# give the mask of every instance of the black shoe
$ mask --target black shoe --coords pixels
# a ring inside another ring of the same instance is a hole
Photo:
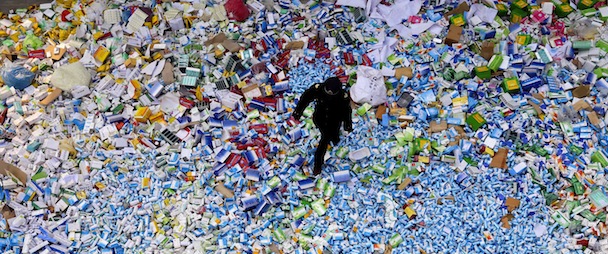
[[[313,173],[315,176],[321,174],[322,170],[321,166],[317,167],[315,167],[313,171]]]
[[[340,137],[335,137],[334,139],[329,142],[331,142],[333,146],[335,146],[339,143],[340,139]]]

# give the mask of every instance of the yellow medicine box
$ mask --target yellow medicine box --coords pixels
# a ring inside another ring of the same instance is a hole
[[[141,107],[136,110],[134,118],[137,121],[143,123],[147,122],[151,114],[151,110],[147,107]]]

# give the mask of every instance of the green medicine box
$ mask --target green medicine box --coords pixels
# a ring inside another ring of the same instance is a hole
[[[548,151],[542,147],[538,145],[534,145],[532,148],[532,151],[536,154],[540,156],[545,157],[550,154],[548,152]],[[551,174],[555,177],[555,172]],[[554,169],[552,168],[550,168],[550,171]]]
[[[601,164],[603,168],[608,166],[608,158],[600,151],[595,151],[591,156],[591,162],[596,162]]]
[[[591,201],[595,207],[599,210],[600,210],[608,206],[608,198],[602,190],[598,188],[589,195]]]
[[[546,201],[546,205],[550,205],[557,200],[558,200],[558,196],[552,193],[545,193],[544,198],[545,196]]]
[[[556,5],[555,11],[556,15],[560,18],[563,18],[567,16],[575,10],[568,4],[562,4],[557,6]]]
[[[578,4],[577,3],[577,8],[580,10],[589,9],[587,8],[591,8],[598,2],[595,0],[580,0]]]
[[[572,153],[577,156],[583,153],[584,152],[583,149],[577,146],[573,145],[572,144],[569,148]]]
[[[507,78],[503,79],[502,86],[502,87],[505,92],[514,93],[519,92],[520,88],[520,84],[518,78],[514,77],[510,77],[512,78]]]
[[[607,42],[604,40],[600,39],[596,41],[595,44],[596,47],[599,48],[605,52],[608,52],[608,42]]]
[[[456,73],[455,72],[454,79],[458,81],[463,79],[468,78],[470,77],[469,73],[468,73],[464,71],[460,71]]]
[[[529,7],[528,1],[524,0],[515,0],[517,1],[513,1],[510,6],[511,10],[516,10],[518,9],[526,11],[530,8]]]
[[[450,17],[450,23],[455,25],[458,26],[462,26],[466,24],[466,19],[464,15],[462,14],[457,14]]]
[[[572,180],[570,181],[572,185],[574,193],[577,195],[582,195],[584,193],[584,189],[583,185],[579,182],[577,178],[572,178]]]
[[[510,21],[513,23],[519,23],[523,18],[528,16],[528,12],[525,11],[521,9],[515,9],[511,11]]]
[[[581,10],[581,14],[586,17],[593,17],[599,12],[594,8],[587,8],[589,9],[585,9]]]
[[[422,151],[426,148],[429,150],[431,150],[431,144],[429,140],[424,138],[416,138],[413,146],[415,152],[418,153]]]
[[[500,67],[502,64],[503,60],[503,56],[501,55],[494,55],[490,60],[489,65],[488,63],[488,68],[492,70],[493,71],[497,71]]]
[[[595,221],[597,217],[588,209],[587,209],[583,211],[579,214],[583,217],[590,221]]]
[[[477,66],[479,67],[475,67],[475,72],[476,76],[480,78],[481,79],[487,79],[491,78],[491,70],[486,66]]]
[[[506,5],[502,4],[496,4],[496,7],[498,11],[498,15],[502,17],[507,16],[509,11]]]
[[[521,34],[516,37],[516,42],[521,45],[527,45],[531,43],[532,39],[533,38],[529,35],[525,34]]]
[[[486,122],[485,118],[479,113],[477,112],[470,115],[466,118],[466,123],[470,126],[472,130],[476,131],[477,130],[486,123]]]
[[[571,223],[570,220],[568,220],[566,216],[564,216],[561,212],[557,211],[551,216],[560,226],[561,226],[565,228],[569,227]]]

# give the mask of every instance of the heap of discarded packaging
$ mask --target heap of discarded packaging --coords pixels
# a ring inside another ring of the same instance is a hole
[[[109,253],[178,252],[265,253],[432,253],[441,252],[484,253],[608,252],[606,179],[608,138],[605,128],[608,90],[608,30],[606,1],[582,0],[575,4],[556,1],[485,1],[475,4],[446,1],[261,1],[129,1],[119,0],[79,2],[71,0],[57,0],[51,4],[16,11],[0,18],[1,61],[0,112],[1,197],[0,246],[2,253],[94,252]],[[312,160],[319,134],[309,117],[314,107],[307,108],[301,123],[290,117],[300,94],[311,85],[336,75],[349,87],[356,83],[360,66],[372,67],[384,75],[388,101],[375,107],[367,103],[353,104],[354,131],[329,150],[322,177],[310,177]]]

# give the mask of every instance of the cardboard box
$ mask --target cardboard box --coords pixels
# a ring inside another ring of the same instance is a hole
[[[389,111],[389,115],[394,116],[402,116],[407,115],[407,110],[404,108],[390,108]]]
[[[430,124],[429,132],[432,133],[440,132],[448,129],[448,126],[447,121],[443,120],[439,122],[435,121],[431,121]]]
[[[11,231],[9,221],[9,219],[15,218],[16,217],[16,213],[15,212],[12,208],[7,205],[4,205],[1,210],[2,215],[5,220],[6,220],[7,226],[8,231]]]
[[[176,81],[175,80],[173,72],[173,66],[168,60],[167,62],[166,60],[165,65],[161,73],[162,78],[165,84],[171,84]]]
[[[384,252],[384,254],[391,254],[392,252],[392,246],[390,244],[386,244],[385,247],[386,248]]]
[[[304,47],[305,43],[302,41],[291,41],[285,45],[285,50],[293,50],[302,49]]]
[[[508,197],[505,202],[505,206],[507,206],[508,213],[509,212],[511,212],[518,208],[520,205],[520,200],[514,198]]]
[[[541,115],[544,114],[544,113],[538,104],[535,103],[529,100],[528,101],[528,102],[534,109],[537,115]]]
[[[399,68],[396,68],[395,71],[395,78],[400,79],[401,79],[402,76],[407,76],[405,77],[411,78],[413,77],[413,73],[411,68],[409,67],[403,67]]]
[[[412,181],[412,179],[408,177],[404,179],[398,187],[398,190],[403,190],[409,186],[409,185]]]
[[[376,114],[375,114],[377,119],[382,119],[382,115],[383,115],[387,112],[387,108],[386,106],[381,104],[381,106],[380,104],[376,110]]]
[[[489,41],[485,41],[481,43],[480,56],[489,61],[494,54],[494,46],[495,46],[494,42]]]
[[[29,177],[27,173],[18,168],[18,167],[6,162],[2,160],[0,160],[0,174],[7,176],[13,176],[24,185],[28,182]]]
[[[504,71],[500,70],[494,72],[492,72],[492,76],[493,78],[498,77],[503,75]]]
[[[571,61],[573,65],[574,64],[578,69],[581,69],[583,67],[583,63],[580,61],[578,57],[575,58]]]
[[[4,49],[2,52],[2,54],[3,56],[11,61],[14,61],[18,59],[18,54],[19,53],[11,49],[5,48]]]
[[[587,115],[590,123],[595,126],[599,128],[601,124],[601,122],[596,113],[597,112],[592,112]]]
[[[61,59],[64,54],[66,53],[67,49],[64,47],[58,47],[53,45],[49,45],[45,50],[45,51],[48,56],[49,54],[52,59],[57,61]]]
[[[543,95],[539,93],[533,93],[532,95],[535,99],[540,100],[544,100],[545,97]]]
[[[501,219],[502,227],[508,229],[512,228],[511,227],[509,222],[515,217],[511,214],[505,214]]]
[[[241,89],[241,90],[246,98],[251,98],[262,97],[262,94],[258,85],[256,84],[252,84]]]
[[[591,86],[589,85],[581,85],[572,90],[572,95],[577,98],[583,98],[589,96],[591,88]]]
[[[508,149],[506,148],[500,148],[495,154],[490,164],[490,167],[500,168],[505,169],[507,169],[507,159]]]
[[[452,24],[449,28],[448,33],[446,36],[444,43],[448,45],[451,45],[455,43],[458,43],[462,34],[463,28]]]
[[[232,198],[234,197],[234,193],[230,190],[224,186],[223,182],[218,182],[215,188],[215,190],[221,194],[226,198]]]
[[[448,128],[453,128],[462,136],[466,136],[466,132],[464,130],[462,126],[456,125],[449,125]]]
[[[55,88],[54,88],[51,93],[48,94],[44,99],[39,102],[40,105],[46,106],[53,102],[53,101],[61,95],[62,91],[61,89]]]
[[[273,254],[274,253],[282,253],[282,252],[278,247],[277,245],[273,243],[273,245],[272,243],[269,247]]]
[[[462,14],[466,11],[468,11],[470,10],[470,6],[465,2],[463,2],[460,4],[454,9],[450,11],[445,13],[444,16],[444,17],[448,17],[455,14]]]
[[[227,49],[229,51],[233,53],[235,52],[239,52],[241,50],[241,46],[236,42],[232,40],[228,39],[230,40],[225,40],[225,41],[221,43],[223,47]]]
[[[441,205],[443,204],[443,200],[448,200],[455,201],[455,198],[453,196],[449,195],[447,196],[438,198],[437,200],[437,204]]]
[[[220,44],[226,49],[231,52],[237,52],[242,48],[239,44],[232,40],[227,38],[227,37],[224,33],[220,33],[215,36],[209,40],[204,43],[207,47],[208,46],[216,44]]]
[[[591,111],[593,110],[591,106],[585,101],[584,100],[580,100],[573,104],[573,108],[575,111],[579,111],[585,109],[583,110]]]

